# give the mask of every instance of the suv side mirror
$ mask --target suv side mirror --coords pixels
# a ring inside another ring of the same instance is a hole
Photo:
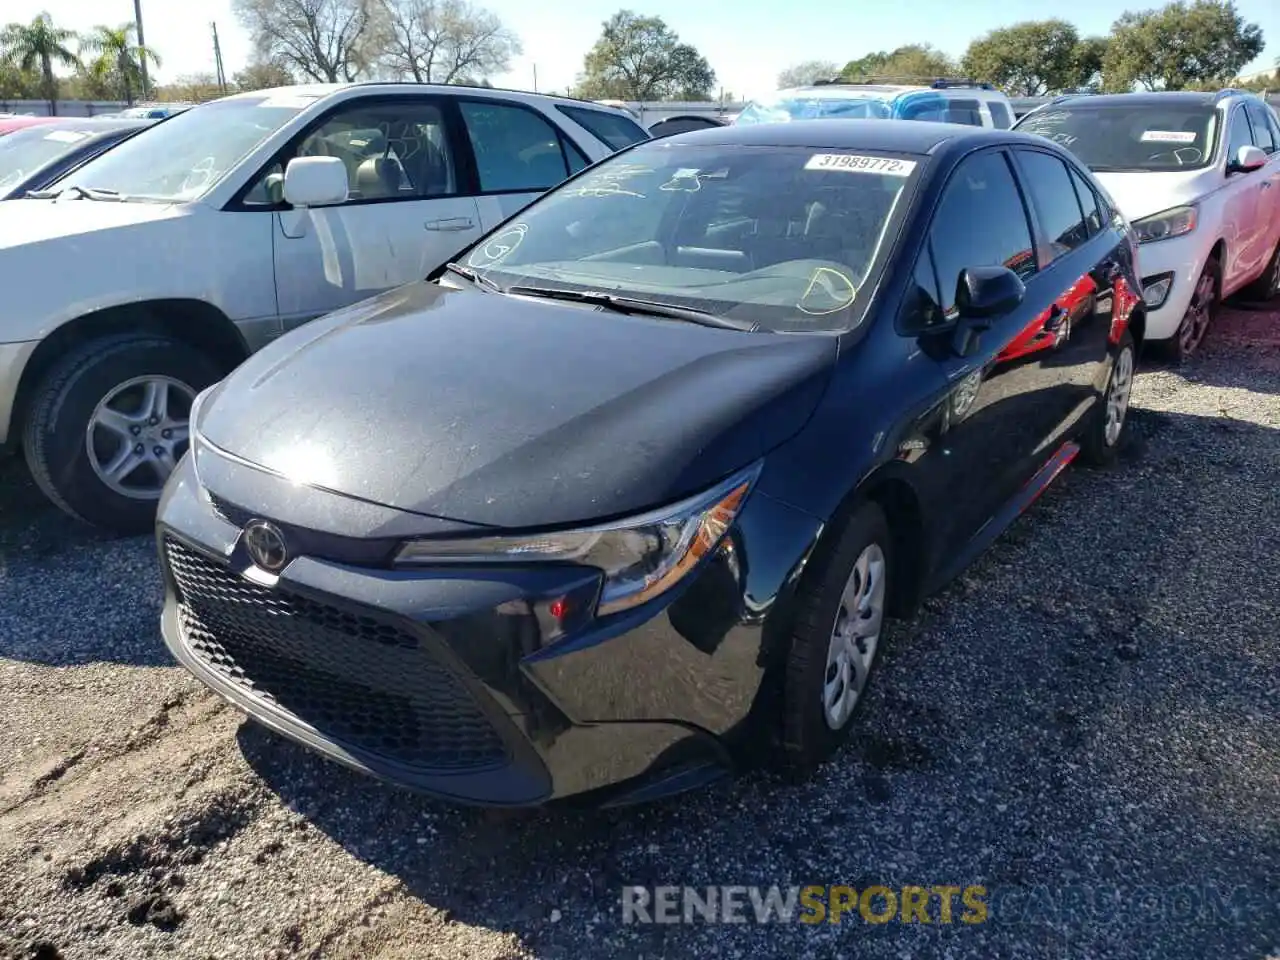
[[[348,197],[348,177],[345,164],[337,157],[318,156],[293,158],[287,165],[284,176],[283,193],[285,201],[297,208],[331,205],[344,202]]]
[[[1227,174],[1252,172],[1266,165],[1268,158],[1265,152],[1259,147],[1252,145],[1244,145],[1239,148],[1235,156],[1229,160],[1226,170]]]

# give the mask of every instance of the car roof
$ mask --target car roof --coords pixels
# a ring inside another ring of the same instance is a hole
[[[58,118],[46,116],[37,116],[20,115],[16,116],[0,116],[0,132],[9,132],[35,125],[41,125],[56,122]]]
[[[914,154],[931,154],[944,145],[951,145],[964,149],[989,144],[1012,142],[1044,146],[1044,140],[1036,136],[1009,131],[960,124],[882,119],[862,119],[854,121],[834,121],[830,119],[814,119],[789,122],[726,126],[685,133],[657,142],[666,143],[823,148],[845,150],[861,149]]]
[[[1113,94],[1084,94],[1066,95],[1050,103],[1057,106],[1069,103],[1075,106],[1089,105],[1102,107],[1121,106],[1145,106],[1192,105],[1212,106],[1221,99],[1220,93],[1215,91],[1150,91],[1144,92]]]
[[[408,81],[368,81],[349,83],[317,83],[299,84],[249,91],[228,96],[223,100],[277,97],[324,98],[347,90],[361,89],[371,93],[406,95],[417,93],[430,93],[452,96],[468,93],[512,95],[523,99],[561,103],[591,108],[603,113],[609,113],[633,119],[630,111],[591,100],[535,93],[524,90],[457,84],[431,84]]]
[[[41,126],[42,129],[77,131],[97,133],[123,129],[136,129],[154,125],[156,119],[103,117],[67,117],[65,118],[56,118]]]
[[[824,99],[884,99],[891,100],[908,93],[927,92],[943,96],[980,96],[1002,98],[1000,91],[973,83],[961,82],[939,85],[892,83],[866,83],[855,81],[833,81],[800,86],[777,91],[776,96],[820,96]]]

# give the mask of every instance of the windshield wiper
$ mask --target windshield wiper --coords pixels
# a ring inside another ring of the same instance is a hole
[[[515,285],[505,289],[508,294],[568,301],[596,305],[622,314],[643,315],[680,320],[706,326],[750,332],[760,332],[759,323],[738,321],[709,312],[666,303],[593,291],[577,291],[562,289]]]
[[[445,263],[445,269],[468,280],[474,284],[499,293],[503,292],[503,288],[493,280],[479,273],[473,269],[454,262]]]
[[[71,185],[71,186],[27,192],[27,197],[37,199],[52,199],[73,191],[85,199],[107,201],[121,201],[125,198],[117,191]]]

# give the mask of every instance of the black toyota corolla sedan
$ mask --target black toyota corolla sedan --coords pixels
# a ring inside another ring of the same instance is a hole
[[[1076,456],[1106,464],[1120,445],[1143,321],[1131,231],[1087,171],[1051,142],[1020,134],[925,122],[810,122],[715,129],[637,145],[578,174],[493,231],[437,275],[319,319],[282,337],[197,398],[190,445],[160,504],[157,536],[168,588],[162,628],[171,652],[203,682],[269,728],[356,768],[457,802],[531,806],[570,798],[603,806],[638,802],[692,787],[767,756],[806,772],[847,738],[886,624],[956,574],[1007,527]]]

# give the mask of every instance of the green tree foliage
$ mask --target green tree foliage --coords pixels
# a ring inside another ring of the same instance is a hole
[[[41,13],[28,24],[10,23],[0,31],[0,59],[24,74],[38,71],[40,79],[40,94],[48,102],[50,114],[56,114],[58,93],[58,80],[54,73],[54,64],[66,67],[78,67],[81,61],[68,45],[77,37],[73,31],[56,27],[47,13]]]
[[[95,27],[81,42],[81,51],[97,55],[85,66],[89,76],[104,80],[107,86],[114,89],[131,107],[134,102],[134,92],[142,90],[142,67],[144,60],[158,67],[162,64],[159,56],[153,51],[136,43],[136,25],[131,22],[114,28],[101,25]]]
[[[1262,30],[1257,24],[1248,23],[1240,16],[1233,3],[1220,0],[1178,0],[1157,10],[1124,13],[1115,21],[1104,62],[1105,87],[1110,90],[1125,91],[1137,84],[1151,90],[1177,90],[1201,84],[1222,85],[1230,82],[1244,66],[1260,54],[1264,46]]]
[[[948,55],[926,43],[905,45],[890,51],[874,52],[847,63],[841,73],[842,78],[854,80],[879,79],[910,80],[932,79],[955,74],[958,66]]]
[[[1028,21],[992,31],[971,43],[962,61],[962,70],[966,76],[993,83],[1009,95],[1033,97],[1088,86],[1100,70],[1105,41],[1092,39],[1082,41],[1075,27],[1066,20],[1056,19]]]
[[[585,57],[583,70],[573,91],[574,95],[588,99],[611,99],[641,101],[670,100],[711,100],[716,75],[705,58],[692,46],[682,42],[660,17],[643,17],[629,10],[621,10],[604,22],[601,36]]]

